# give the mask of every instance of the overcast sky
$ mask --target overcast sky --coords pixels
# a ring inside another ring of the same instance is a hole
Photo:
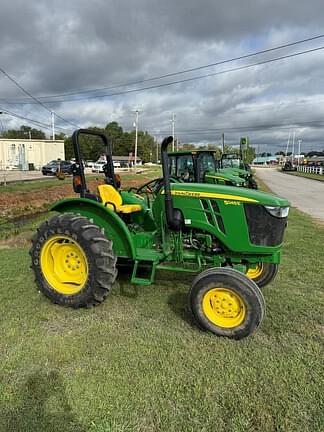
[[[182,142],[205,143],[218,143],[224,130],[226,142],[233,144],[238,143],[240,136],[248,135],[252,144],[262,151],[285,150],[290,129],[295,129],[295,137],[302,140],[302,149],[324,149],[324,50],[262,65],[153,89],[97,98],[91,96],[118,93],[218,72],[309,49],[324,46],[324,38],[250,58],[171,77],[130,85],[122,85],[226,60],[324,33],[324,10],[322,1],[252,0],[237,1],[197,0],[84,0],[27,2],[23,0],[12,0],[2,3],[0,19],[0,66],[21,85],[36,97],[51,96],[41,100],[52,110],[74,124],[83,127],[94,125],[102,126],[111,121],[118,121],[125,130],[132,130],[134,118],[131,110],[140,109],[139,128],[147,130],[159,139],[171,133],[171,115],[175,113],[175,133]],[[27,101],[25,94],[0,73],[0,108],[50,125],[50,114],[45,108],[35,104],[21,104]],[[0,117],[2,129],[17,127],[27,122],[7,114]],[[73,127],[57,118],[57,125],[70,134]],[[53,96],[73,92],[78,94],[53,98]],[[107,89],[88,93],[82,92],[101,88]]]

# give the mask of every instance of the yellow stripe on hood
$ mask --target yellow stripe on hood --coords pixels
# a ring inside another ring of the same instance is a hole
[[[244,202],[253,202],[257,204],[258,200],[250,198],[240,196],[236,195],[231,195],[219,193],[199,192],[190,191],[172,190],[171,191],[171,195],[176,196],[184,196],[198,198],[216,198],[226,200],[232,200]],[[164,191],[162,191],[162,194],[164,194]]]

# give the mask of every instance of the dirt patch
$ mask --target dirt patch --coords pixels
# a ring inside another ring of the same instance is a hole
[[[71,184],[65,184],[52,187],[29,191],[17,192],[4,192],[0,194],[0,218],[2,219],[9,220],[21,215],[28,215],[47,210],[54,202],[61,199],[71,197],[76,197]],[[130,187],[137,187],[149,181],[151,178],[142,178],[138,179],[122,181],[123,189],[127,189]],[[94,193],[98,185],[103,183],[103,179],[98,180],[93,180],[88,183],[89,190]]]
[[[40,211],[49,207],[51,203],[59,199],[73,195],[73,193],[71,185],[62,185],[55,187],[35,191],[13,192],[7,192],[1,193],[0,200],[0,217],[2,218],[9,219],[19,215],[33,213],[36,211]]]

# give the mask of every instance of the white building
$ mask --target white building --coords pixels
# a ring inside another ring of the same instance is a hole
[[[64,141],[60,140],[51,141],[53,140],[17,139],[10,139],[0,138],[0,170],[15,169],[25,170],[32,169],[39,169],[44,165],[52,160],[60,159],[65,160]]]

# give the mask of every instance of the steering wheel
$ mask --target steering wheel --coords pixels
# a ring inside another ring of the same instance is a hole
[[[127,191],[132,192],[133,192],[140,195],[143,194],[151,194],[156,193],[155,190],[159,184],[161,180],[161,178],[157,178],[157,179],[150,180],[150,181],[144,184],[138,188],[134,187],[132,187]]]
[[[164,179],[160,177],[152,180],[144,184],[138,188],[133,187],[128,190],[130,192],[134,191],[135,194],[139,194],[139,195],[143,194],[156,195],[163,186],[164,180]],[[172,177],[170,179],[170,183],[174,183],[183,182],[179,179],[176,179]]]

